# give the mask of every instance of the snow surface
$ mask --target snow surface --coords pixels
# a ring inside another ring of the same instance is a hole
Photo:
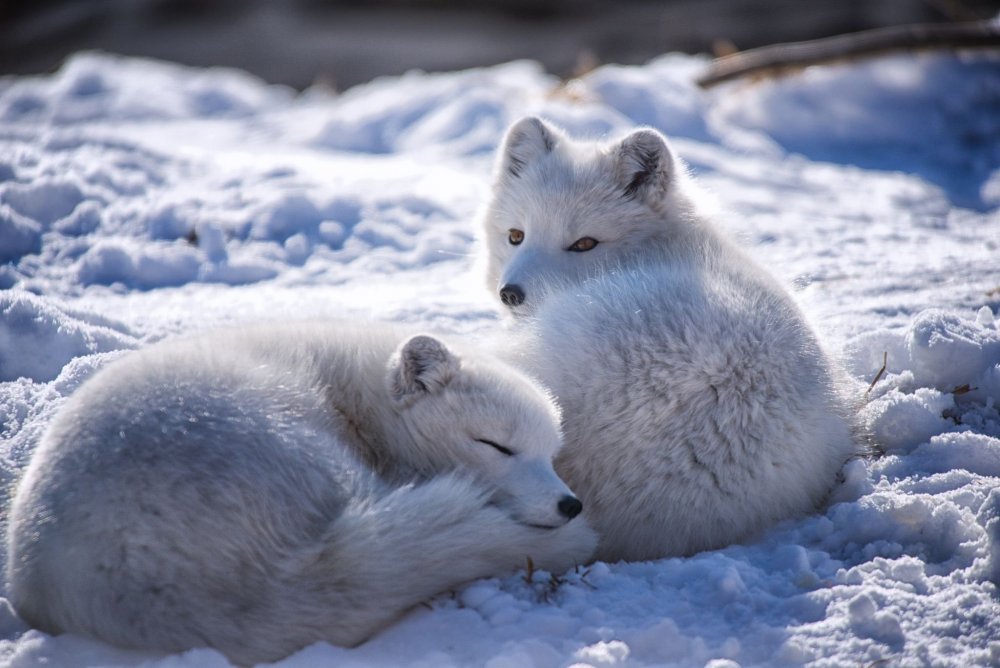
[[[239,322],[367,315],[464,335],[491,332],[501,322],[475,265],[475,214],[489,187],[492,154],[507,124],[526,113],[542,114],[579,135],[604,136],[645,123],[664,130],[726,212],[719,223],[787,284],[862,390],[887,366],[860,411],[885,456],[851,463],[827,511],[776,527],[754,542],[681,559],[594,565],[560,577],[519,573],[478,582],[438,598],[358,649],[316,644],[281,662],[282,666],[542,666],[1000,665],[1000,122],[1000,60],[983,55],[903,55],[807,70],[785,79],[699,90],[692,82],[707,60],[670,54],[641,67],[605,67],[563,84],[529,61],[442,75],[414,74],[371,82],[339,96],[316,89],[298,95],[234,71],[189,69],[157,62],[80,53],[52,77],[0,79],[0,475],[1,504],[55,409],[85,378],[123,351],[177,334]],[[128,652],[75,636],[51,637],[27,628],[0,597],[0,663],[15,666],[223,666],[222,655],[205,649],[170,657]]]

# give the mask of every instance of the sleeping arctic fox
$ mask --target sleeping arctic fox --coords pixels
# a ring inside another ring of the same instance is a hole
[[[524,565],[526,556],[544,568],[561,570],[588,558],[596,541],[591,530],[579,519],[580,503],[553,471],[551,460],[560,442],[557,411],[551,401],[518,371],[480,356],[461,356],[436,338],[420,334],[407,339],[386,329],[300,325],[225,333],[151,347],[108,365],[71,397],[45,434],[17,490],[7,532],[9,597],[24,620],[47,632],[78,632],[124,647],[174,651],[209,646],[242,664],[276,660],[316,640],[355,646],[415,604],[463,582]]]
[[[598,559],[645,559],[688,554],[742,540],[777,521],[814,511],[830,491],[844,462],[856,453],[845,402],[835,380],[838,374],[786,291],[760,267],[725,240],[696,206],[693,186],[660,133],[642,128],[613,144],[577,142],[537,118],[525,118],[510,128],[498,158],[494,189],[482,222],[488,286],[516,318],[512,337],[504,347],[515,360],[555,393],[562,408],[565,444],[556,460],[556,469],[587,505],[586,516],[599,535]]]

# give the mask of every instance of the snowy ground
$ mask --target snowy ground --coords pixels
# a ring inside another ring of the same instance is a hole
[[[335,97],[316,89],[297,96],[231,71],[194,70],[153,62],[80,54],[51,78],[0,78],[0,456],[0,488],[6,489],[27,461],[46,422],[79,382],[122,351],[177,334],[229,323],[364,314],[469,335],[499,326],[494,305],[474,267],[476,211],[488,187],[492,153],[507,123],[526,113],[542,114],[577,134],[600,136],[647,123],[663,130],[727,211],[721,224],[787,283],[854,377],[866,387],[887,357],[887,369],[861,413],[887,455],[853,465],[827,512],[777,527],[751,544],[659,562],[598,564],[553,583],[543,574],[526,583],[523,573],[477,582],[420,610],[358,649],[317,644],[282,662],[283,666],[541,666],[1000,665],[1000,215],[1000,59],[924,55],[814,68],[789,79],[701,91],[691,82],[707,61],[668,55],[641,67],[604,67],[564,86],[527,61],[453,74],[380,80]],[[78,637],[52,637],[26,629],[0,597],[0,665],[222,666],[222,656],[206,649],[171,657],[128,653]]]

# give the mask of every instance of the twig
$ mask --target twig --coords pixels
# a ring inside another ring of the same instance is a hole
[[[524,579],[525,583],[529,585],[533,583],[533,579],[535,571],[535,566],[531,557],[527,555],[526,560],[526,565]]]
[[[1000,48],[1000,23],[992,21],[893,26],[807,41],[772,45],[751,49],[715,59],[706,73],[697,80],[699,86],[706,88],[746,75],[775,76],[820,63],[905,50]]]
[[[883,363],[881,367],[878,371],[875,377],[869,386],[865,394],[866,398],[867,398],[871,391],[880,379],[885,372],[887,367],[887,351],[884,351],[883,356]]]

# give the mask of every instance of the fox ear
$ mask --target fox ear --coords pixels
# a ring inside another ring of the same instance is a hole
[[[560,132],[537,117],[525,117],[514,123],[508,130],[504,139],[501,154],[501,173],[509,174],[517,178],[526,166],[538,158],[551,152],[560,139]]]
[[[422,396],[438,392],[448,384],[459,368],[460,362],[458,357],[447,348],[443,342],[431,336],[425,335],[416,335],[405,341],[391,358],[388,367],[387,385],[390,395],[400,408],[410,405]]]
[[[640,129],[631,133],[616,147],[617,177],[622,189],[623,196],[629,199],[648,199],[662,194],[667,188],[672,177],[674,166],[673,156],[664,136],[652,129]]]

